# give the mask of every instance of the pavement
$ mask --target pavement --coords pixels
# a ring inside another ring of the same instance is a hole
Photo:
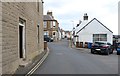
[[[90,53],[90,49],[80,48],[76,48],[76,47],[72,45],[72,49],[69,45],[69,41],[63,40],[62,41],[56,42],[48,43],[48,46],[50,50],[50,54],[48,56],[44,57],[47,51],[47,50],[41,55],[37,56],[32,62],[34,62],[30,64],[26,67],[21,67],[16,71],[15,76],[19,74],[21,76],[30,76],[32,73],[32,75],[49,74],[94,74],[90,76],[96,76],[95,74],[112,74],[114,75],[104,75],[107,76],[117,76],[118,71],[117,66],[118,68],[118,60],[116,55],[115,54],[115,53],[109,56],[93,55]],[[96,75],[99,76],[105,76],[103,75]],[[83,76],[88,76],[86,75],[80,75]],[[57,75],[53,75],[55,76]]]
[[[69,42],[67,40],[63,40],[59,42],[53,42],[48,44],[49,50],[50,48],[50,53],[46,60],[43,63],[33,74],[33,75],[36,74],[53,74],[51,75],[55,74],[106,74],[106,76],[112,76],[107,74],[117,74],[118,72],[118,57],[115,53],[108,56],[104,55],[91,54],[89,49],[85,49],[83,48],[77,49],[69,47]],[[100,75],[103,76],[105,75]],[[112,75],[115,76],[117,75]],[[97,75],[93,75],[95,76]]]
[[[28,75],[32,74],[32,71],[33,73],[36,69],[36,64],[38,68],[38,63],[39,65],[40,66],[47,56],[49,52],[49,47],[46,51],[45,49],[44,52],[43,52],[39,55],[35,57],[31,63],[26,66],[19,66],[19,67],[16,71],[13,76],[17,76],[15,75],[19,76],[17,75],[24,76],[30,76]]]

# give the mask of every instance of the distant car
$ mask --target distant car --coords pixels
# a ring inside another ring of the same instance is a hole
[[[53,42],[53,38],[49,37],[48,35],[44,35],[44,41],[51,42]]]
[[[95,53],[96,52],[97,53],[104,54],[108,55],[113,53],[113,46],[111,45],[112,44],[105,41],[97,41],[93,43],[91,49],[91,53]]]
[[[117,43],[117,49],[116,47],[117,55],[120,55],[120,43]]]

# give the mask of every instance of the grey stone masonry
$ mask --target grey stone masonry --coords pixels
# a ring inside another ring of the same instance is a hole
[[[0,20],[2,23],[2,30],[0,26],[0,48],[3,48],[0,51],[0,56],[2,56],[2,58],[0,57],[0,64],[2,63],[2,65],[0,67],[2,71],[0,71],[0,73],[5,74],[12,74],[17,70],[20,65],[28,64],[38,55],[44,51],[43,31],[43,19],[42,21],[43,13],[43,6],[42,2],[39,2],[39,4],[36,2],[2,2],[2,20],[0,18]],[[25,51],[24,54],[25,57],[21,58],[19,57],[20,53],[20,49],[19,48],[20,44],[19,37],[19,21],[20,19],[24,20],[24,31],[23,35],[24,39],[23,46]],[[0,15],[1,17],[1,12]],[[39,5],[39,9],[38,7]],[[39,24],[39,28],[38,26]],[[2,31],[1,33],[1,29]]]
[[[118,3],[118,35],[120,35],[120,0]],[[118,64],[118,72],[120,76],[120,64]],[[120,63],[120,57],[118,57],[118,63]],[[118,42],[120,42],[120,39],[118,39]]]
[[[2,3],[0,1],[0,76],[2,73]]]

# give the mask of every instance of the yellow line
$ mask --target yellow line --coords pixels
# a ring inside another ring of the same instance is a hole
[[[47,48],[47,52],[42,59],[38,62],[36,66],[33,67],[35,68],[30,69],[32,70],[28,72],[25,76],[29,76],[35,72],[38,68],[44,61],[47,57],[49,53],[49,48]]]

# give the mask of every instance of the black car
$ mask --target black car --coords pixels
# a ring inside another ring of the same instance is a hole
[[[113,46],[111,45],[112,44],[104,41],[97,41],[92,44],[91,53],[97,53],[104,54],[108,55],[113,53]]]
[[[44,35],[44,41],[51,42],[53,42],[53,38],[49,37],[48,35]]]

